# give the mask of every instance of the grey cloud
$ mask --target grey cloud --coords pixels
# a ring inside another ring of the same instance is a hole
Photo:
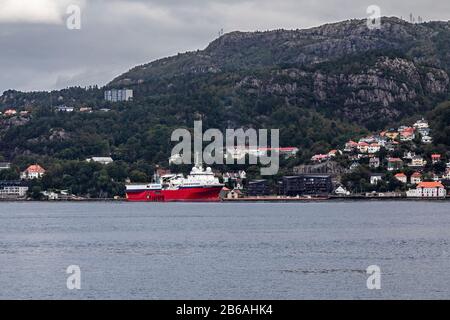
[[[310,27],[351,18],[362,18],[366,16],[366,7],[374,3],[381,7],[383,15],[408,16],[411,12],[428,20],[447,20],[450,9],[450,2],[446,0],[433,1],[432,7],[427,0],[378,1],[334,0],[315,1],[311,0],[249,0],[245,1],[231,0],[86,0],[82,13],[82,30],[71,30],[65,28],[64,24],[28,23],[0,23],[0,91],[8,89],[31,90],[48,90],[74,85],[103,85],[119,74],[139,64],[146,63],[155,59],[191,50],[204,48],[216,37],[219,30],[223,28],[225,32],[240,30],[248,31],[281,28],[293,29]]]

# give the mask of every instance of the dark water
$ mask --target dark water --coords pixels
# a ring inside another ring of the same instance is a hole
[[[0,203],[0,298],[17,299],[25,298],[42,299],[113,299],[264,299],[443,298],[450,298],[450,202],[327,202],[323,203],[271,204],[140,204],[118,203]],[[77,264],[81,269],[81,290],[68,290],[66,286],[66,267]],[[381,290],[368,290],[366,268],[370,265],[377,265],[382,269]]]

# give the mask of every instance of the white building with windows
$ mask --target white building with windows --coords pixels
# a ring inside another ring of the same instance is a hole
[[[108,90],[104,92],[104,99],[107,101],[111,102],[115,102],[132,101],[133,99],[133,90],[127,89],[111,89],[113,90]]]
[[[446,197],[446,190],[444,186],[443,186],[441,182],[422,182],[417,185],[416,189],[410,189],[407,193],[407,197],[430,198],[441,198]]]

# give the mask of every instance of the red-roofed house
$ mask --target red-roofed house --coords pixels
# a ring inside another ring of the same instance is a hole
[[[379,152],[381,147],[378,143],[373,143],[368,146],[368,153],[372,154],[375,153]]]
[[[8,116],[13,116],[17,114],[17,111],[13,109],[9,109],[4,111],[4,115],[10,117]]]
[[[34,165],[30,165],[26,170],[21,173],[21,179],[25,179],[28,180],[41,178],[45,173],[45,169],[43,169],[40,165],[36,164]]]
[[[440,161],[441,159],[441,155],[439,154],[433,154],[431,155],[432,161],[433,165],[434,164]]]
[[[444,186],[439,182],[422,182],[418,184],[416,189],[407,191],[407,196],[410,197],[435,198],[439,198],[447,196],[446,195],[446,191]]]
[[[403,166],[403,161],[399,158],[389,158],[388,161],[388,166],[387,170],[390,171],[395,171],[400,170]]]
[[[358,147],[358,143],[355,142],[351,140],[349,141],[345,144],[345,147],[344,151],[349,152],[353,151],[354,149]]]
[[[411,175],[410,180],[411,184],[418,184],[422,182],[422,174],[418,172],[415,172]]]
[[[329,159],[330,158],[329,155],[319,154],[315,155],[311,158],[311,161],[315,162],[320,163]]]
[[[369,144],[365,142],[360,142],[359,144],[358,142],[358,147],[357,147],[359,152],[363,153],[367,153],[368,151]]]
[[[407,183],[407,176],[403,173],[399,173],[395,175],[395,178],[401,182],[403,183]]]

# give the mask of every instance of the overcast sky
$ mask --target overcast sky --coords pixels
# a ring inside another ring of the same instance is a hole
[[[76,85],[104,85],[115,77],[136,65],[181,52],[205,48],[216,37],[222,28],[225,32],[262,30],[284,28],[288,29],[305,28],[352,18],[366,18],[366,8],[373,4],[380,6],[382,15],[409,17],[410,13],[422,16],[424,20],[450,20],[450,0],[444,0],[320,0],[175,0],[0,0],[0,93],[7,89],[13,89],[26,91],[58,89]],[[81,7],[81,30],[70,30],[66,27],[68,16],[67,9],[72,3]]]

